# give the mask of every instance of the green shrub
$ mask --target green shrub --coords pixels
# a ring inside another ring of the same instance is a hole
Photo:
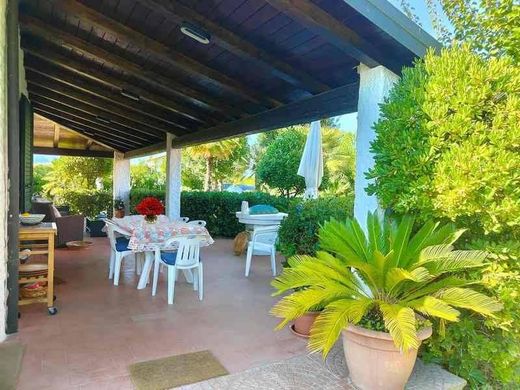
[[[493,262],[486,272],[484,288],[504,302],[504,309],[496,318],[484,321],[467,315],[459,322],[448,327],[445,338],[435,337],[429,341],[422,355],[428,360],[434,360],[446,366],[450,371],[467,379],[472,388],[520,388],[520,286],[519,273],[520,249],[520,143],[520,69],[507,59],[484,59],[472,53],[464,46],[443,51],[439,57],[430,53],[412,69],[407,69],[381,108],[382,118],[375,126],[377,137],[371,146],[375,156],[375,166],[368,176],[376,180],[368,191],[376,194],[384,206],[399,214],[414,213],[421,220],[433,219],[454,221],[458,227],[468,228],[463,246],[484,249],[494,254]]]
[[[242,201],[248,201],[250,206],[261,204],[267,204],[273,206],[282,212],[287,211],[289,202],[286,198],[273,196],[265,193],[257,192],[246,192],[241,194],[226,192],[183,192],[181,195],[181,215],[188,217],[193,220],[201,219],[206,221],[208,230],[213,236],[226,237],[235,237],[239,232],[244,230],[244,224],[239,223],[235,213],[240,210]],[[131,210],[135,213],[135,206],[146,196],[154,196],[164,201],[164,192],[158,191],[151,191],[139,189],[132,189],[130,198]]]
[[[288,212],[288,217],[282,222],[279,233],[279,239],[278,248],[283,255],[287,258],[297,254],[304,255],[314,255],[318,247],[318,231],[322,223],[332,218],[334,218],[342,221],[353,214],[353,197],[323,197],[313,200],[309,200],[292,204]]]
[[[68,191],[63,193],[60,197],[60,203],[69,206],[71,214],[82,214],[87,217],[92,218],[96,217],[100,212],[106,212],[110,217],[112,214],[112,192],[107,191],[89,190],[84,190],[80,191]]]

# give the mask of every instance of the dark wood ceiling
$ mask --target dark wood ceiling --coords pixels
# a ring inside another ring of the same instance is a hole
[[[35,112],[71,129],[100,139],[103,143],[125,153],[165,142],[167,132],[174,134],[174,145],[183,146],[256,131],[265,130],[356,111],[359,78],[355,67],[361,62],[369,66],[383,65],[398,73],[403,65],[410,65],[415,57],[422,55],[428,46],[439,46],[436,42],[384,0],[124,0],[22,0],[20,6],[21,41],[29,93]],[[186,22],[197,25],[210,35],[210,44],[204,45],[181,33],[180,26]]]

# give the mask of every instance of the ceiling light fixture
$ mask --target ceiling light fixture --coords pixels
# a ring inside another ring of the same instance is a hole
[[[180,29],[182,33],[199,42],[203,44],[209,44],[210,40],[210,34],[205,31],[199,27],[193,24],[187,22],[183,22],[181,25]]]
[[[135,101],[139,101],[140,100],[140,96],[132,92],[128,91],[124,89],[121,89],[120,94],[123,96]]]
[[[112,122],[109,119],[102,117],[98,115],[97,117],[96,115],[96,120],[100,122],[108,124]]]

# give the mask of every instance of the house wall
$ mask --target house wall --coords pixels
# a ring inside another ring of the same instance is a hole
[[[7,275],[7,261],[8,257],[7,244],[7,214],[8,198],[7,175],[8,160],[7,151],[7,76],[7,55],[6,22],[6,16],[7,0],[0,0],[0,341],[4,340],[6,335],[5,330],[6,323]]]

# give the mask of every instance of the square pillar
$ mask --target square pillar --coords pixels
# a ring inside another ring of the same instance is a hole
[[[370,145],[376,136],[373,126],[379,120],[380,110],[379,104],[383,103],[389,92],[398,80],[398,76],[383,66],[379,66],[372,68],[360,64],[358,70],[360,77],[360,82],[358,104],[358,123],[356,139],[356,161],[355,184],[354,216],[359,222],[364,229],[366,229],[366,221],[368,213],[378,210],[378,200],[374,195],[368,196],[366,189],[370,182],[365,176],[368,170],[374,166],[374,160],[373,155],[370,151]]]
[[[180,204],[182,180],[181,177],[181,158],[182,156],[181,149],[176,149],[172,147],[173,135],[167,132],[166,145],[166,191],[165,198],[166,214],[170,220],[172,220],[180,218]]]
[[[125,207],[125,215],[130,215],[132,210],[130,210],[130,191],[131,187],[130,172],[130,159],[124,159],[124,153],[114,152],[113,171],[113,199],[120,198],[124,201]]]

